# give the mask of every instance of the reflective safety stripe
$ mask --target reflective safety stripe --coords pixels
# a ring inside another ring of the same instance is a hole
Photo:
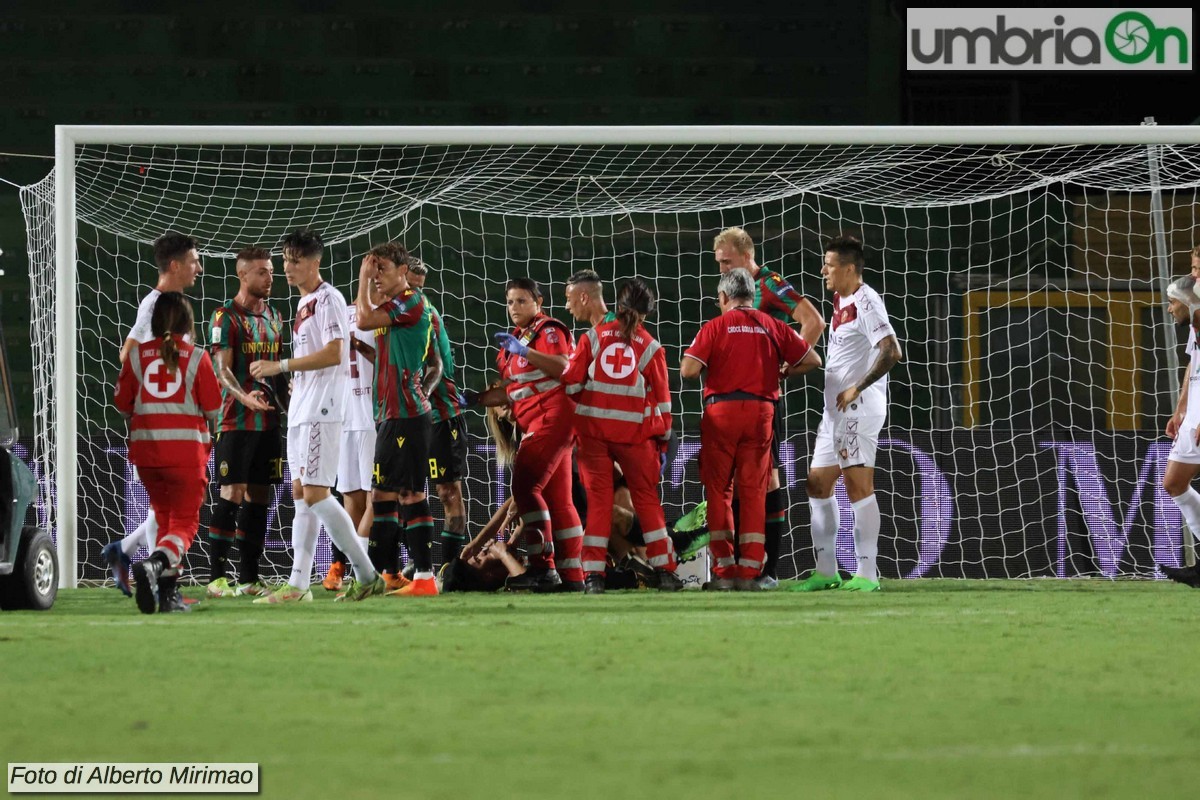
[[[584,384],[573,384],[565,386],[565,390],[567,394],[572,395],[576,394],[580,392],[584,389]]]
[[[637,368],[639,373],[644,372],[650,361],[658,350],[661,349],[661,345],[655,340],[651,340],[650,344],[644,352],[638,363]]]
[[[644,398],[646,393],[643,382],[640,380],[634,385],[626,386],[604,383],[593,381],[588,383],[587,388],[595,392],[603,394],[640,398]]]
[[[131,431],[130,441],[192,441],[207,444],[210,440],[207,430],[201,431],[194,429],[142,429]]]
[[[585,332],[585,337],[590,341],[593,358],[597,357],[599,354],[599,336],[597,331],[594,327]]]
[[[570,528],[557,530],[553,531],[553,536],[555,540],[562,540],[582,537],[584,534],[582,526],[574,526]]]
[[[151,414],[176,415],[187,415],[193,413],[194,404],[186,403],[139,403],[135,405],[135,412],[141,415]]]
[[[658,404],[657,409],[660,413],[665,414],[671,413],[672,405],[671,401],[667,401]]]
[[[544,379],[548,377],[542,370],[534,370],[528,372],[510,375],[510,379],[515,382],[520,383],[531,383],[538,380]]]
[[[648,559],[649,563],[655,567],[665,567],[669,562],[670,558],[669,554],[662,554],[664,555],[653,556]]]
[[[757,560],[752,560],[743,558],[738,561],[738,565],[747,568],[751,568],[759,571],[762,567],[762,562]]]
[[[661,528],[654,531],[647,532],[643,532],[643,541],[648,544],[652,542],[667,538],[667,533],[665,528]]]
[[[569,559],[565,558],[563,559],[559,559],[556,566],[560,569],[577,569],[582,568],[581,560],[577,558],[573,558]]]
[[[722,567],[730,567],[735,565],[736,563],[735,559],[731,556],[727,557],[718,558],[716,561],[717,566]]]
[[[539,392],[547,392],[561,385],[557,379],[548,379],[534,384],[534,388]]]
[[[761,543],[765,544],[765,535],[758,533],[738,533],[738,542],[755,543]]]
[[[522,515],[522,521],[527,522],[548,521],[550,517],[549,509],[545,510],[535,510]]]
[[[583,545],[586,547],[600,547],[607,548],[609,541],[609,537],[593,536],[585,535],[583,538]]]
[[[510,396],[512,400],[517,401],[525,399],[534,396],[536,393],[532,387],[521,387],[511,392]]]
[[[181,538],[172,535],[168,535],[159,538],[157,542],[157,550],[165,552],[168,556],[169,565],[172,567],[178,566],[181,561],[185,546]]]
[[[710,531],[710,541],[732,541],[733,537],[732,531]]]
[[[602,419],[612,419],[639,424],[643,421],[645,415],[634,412],[628,412],[601,408],[583,404],[578,404],[575,410],[578,415]]]
[[[584,560],[582,563],[582,568],[585,572],[594,573],[604,573],[606,566],[606,562],[602,561],[590,561]]]

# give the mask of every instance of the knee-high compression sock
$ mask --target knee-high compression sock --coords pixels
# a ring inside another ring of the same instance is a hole
[[[811,533],[816,563],[816,571],[824,575],[831,576],[836,575],[838,570],[836,546],[839,517],[839,508],[835,495],[827,498],[809,498],[811,514]]]
[[[468,539],[466,535],[466,521],[464,516],[453,516],[447,518],[440,536],[444,562],[450,562],[457,559]]]
[[[399,530],[398,501],[388,500],[373,503],[373,518],[367,551],[372,565],[377,572],[397,573],[399,569]]]
[[[132,557],[137,553],[139,547],[145,547],[147,553],[153,552],[157,544],[158,523],[154,510],[150,508],[144,521],[130,534],[122,539],[121,548],[126,555]]]
[[[428,500],[422,500],[416,503],[403,505],[401,511],[405,525],[405,544],[416,568],[415,577],[420,578],[432,577],[432,556],[433,520]]]
[[[852,504],[855,520],[853,533],[857,562],[856,574],[873,581],[878,581],[877,557],[878,553],[878,543],[881,524],[880,512],[874,493],[867,497]]]
[[[295,502],[295,514],[292,527],[293,564],[288,583],[295,588],[307,589],[311,584],[313,561],[320,528],[320,522],[317,516],[304,500],[297,498]]]
[[[268,508],[266,504],[252,503],[244,500],[238,508],[237,523],[237,534],[240,541],[239,584],[254,583],[260,581],[259,563],[265,549],[265,542],[267,530]]]
[[[357,535],[352,519],[341,504],[334,498],[330,496],[311,506],[311,511],[325,528],[332,541],[340,545],[343,553],[347,556],[354,569],[356,578],[363,583],[374,580],[376,573],[365,551],[357,541]]]
[[[209,529],[210,549],[209,557],[210,563],[210,582],[228,576],[228,557],[232,546],[237,525],[238,504],[220,497],[214,505]]]
[[[777,566],[781,545],[782,537],[787,528],[787,508],[785,490],[780,488],[767,492],[766,497],[765,549],[765,561],[762,574],[773,578],[777,576]]]
[[[1189,486],[1188,490],[1172,499],[1179,509],[1185,522],[1194,535],[1200,535],[1200,492]]]

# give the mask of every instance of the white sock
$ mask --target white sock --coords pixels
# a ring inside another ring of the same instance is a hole
[[[342,505],[332,495],[310,507],[325,528],[331,539],[349,558],[353,566],[356,578],[363,583],[372,581],[378,576],[368,558],[363,540],[358,536],[351,518]]]
[[[855,574],[872,581],[878,581],[877,559],[878,553],[878,542],[881,524],[880,512],[874,493],[866,498],[852,504],[855,519],[853,535],[858,566]]]
[[[836,550],[836,544],[839,520],[839,508],[836,496],[825,498],[809,497],[812,539],[816,561],[816,571],[827,576],[836,575],[838,570]]]
[[[433,571],[418,571],[414,573],[414,580],[427,579],[435,577]]]
[[[292,528],[292,543],[294,552],[293,567],[288,582],[291,586],[301,589],[306,589],[310,586],[316,545],[320,527],[318,518],[303,499],[295,499],[295,515]]]
[[[1200,493],[1190,486],[1188,490],[1172,499],[1180,510],[1184,520],[1195,537],[1200,534]]]
[[[158,527],[156,516],[152,508],[150,508],[144,521],[133,532],[122,539],[121,546],[124,553],[132,558],[137,552],[139,547],[145,547],[147,553],[153,553],[156,548]]]

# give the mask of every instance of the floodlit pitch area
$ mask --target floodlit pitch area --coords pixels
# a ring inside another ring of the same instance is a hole
[[[0,616],[0,667],[6,688],[0,747],[7,761],[258,761],[264,797],[548,797],[1119,797],[1173,795],[1192,782],[1197,719],[1192,666],[1200,657],[1195,621],[1200,594],[1178,585],[1146,581],[936,581],[890,582],[876,595],[610,593],[604,596],[449,596],[417,601],[382,598],[343,608],[318,586],[316,603],[292,606],[253,606],[248,598],[207,602],[193,615],[145,616],[113,589],[64,590],[50,613],[12,612]]]

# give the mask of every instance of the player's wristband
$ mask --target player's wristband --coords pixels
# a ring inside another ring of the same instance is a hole
[[[280,360],[280,365],[281,373],[287,373],[290,371],[289,366],[289,359],[285,359]]]

